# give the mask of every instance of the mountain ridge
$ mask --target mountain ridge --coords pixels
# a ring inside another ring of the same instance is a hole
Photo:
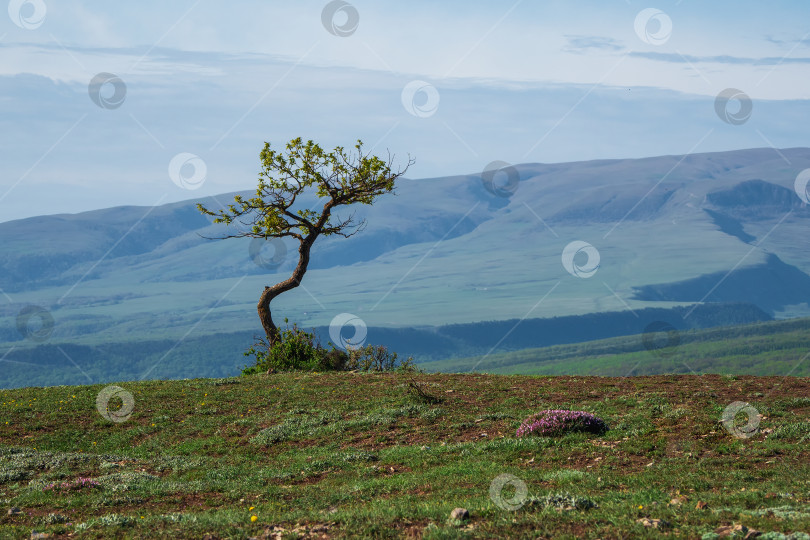
[[[700,295],[671,292],[698,279],[705,292],[731,270],[740,276],[777,258],[785,272],[803,283],[810,271],[810,252],[798,250],[810,213],[792,189],[797,174],[810,166],[810,148],[756,149],[715,153],[508,166],[493,175],[488,190],[481,173],[401,181],[396,196],[383,197],[376,205],[347,209],[368,222],[367,230],[349,239],[326,238],[316,242],[303,286],[276,299],[273,313],[308,326],[326,326],[339,313],[354,313],[370,327],[411,327],[528,317],[549,317],[652,307],[675,307],[701,300]],[[255,302],[260,288],[287,277],[295,262],[295,245],[288,242],[286,257],[276,265],[269,245],[252,254],[249,240],[205,240],[226,232],[194,208],[197,201],[213,207],[232,198],[233,193],[148,207],[124,206],[73,214],[60,214],[0,223],[4,256],[0,263],[0,288],[10,297],[0,307],[6,336],[13,336],[16,316],[25,305],[41,305],[55,320],[53,339],[92,337],[100,342],[116,340],[121,334],[174,338],[190,332],[206,333],[256,330]],[[566,271],[561,259],[565,246],[582,240],[598,251],[601,261],[595,276],[585,280]],[[807,298],[776,278],[763,309],[772,316],[783,317],[807,313]],[[760,296],[740,292],[758,286],[756,275],[721,298],[728,302],[761,302]],[[668,286],[668,294],[650,297],[637,292]],[[512,186],[504,184],[516,172],[520,180]],[[7,345],[26,346],[31,344],[21,339]],[[301,201],[312,206],[318,202],[311,196]]]

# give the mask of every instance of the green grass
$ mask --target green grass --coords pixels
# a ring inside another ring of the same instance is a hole
[[[739,524],[764,532],[810,532],[810,379],[783,377],[666,376],[627,378],[420,374],[285,373],[242,378],[118,383],[134,397],[133,415],[119,424],[104,419],[95,407],[102,385],[0,390],[0,537],[28,538],[32,530],[73,537],[245,538],[284,532],[291,538],[322,534],[332,537],[516,538],[556,537],[700,537],[722,526]],[[601,436],[579,433],[556,438],[514,438],[521,419],[549,407],[585,410],[603,418],[611,429]],[[734,401],[747,401],[762,415],[756,436],[737,439],[719,422],[725,408]],[[468,509],[471,517],[465,522],[447,521],[456,506]],[[495,497],[490,493],[497,478],[512,478]],[[414,379],[432,399],[422,397],[408,385]],[[643,519],[660,520],[658,529],[643,525]],[[6,515],[10,507],[20,507],[22,514]],[[504,507],[504,501],[519,503],[514,511]]]
[[[759,375],[781,375],[810,376],[810,318],[804,318],[698,330],[686,330],[679,333],[680,343],[674,347],[650,351],[646,349],[641,335],[626,336],[582,343],[530,349],[480,356],[419,363],[419,367],[427,371],[458,372],[472,371],[502,374],[625,376],[632,375],[651,375],[665,373],[719,374],[728,373]]]

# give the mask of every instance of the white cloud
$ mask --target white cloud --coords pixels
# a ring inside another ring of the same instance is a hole
[[[8,155],[0,179],[0,204],[5,219],[37,213],[126,203],[151,204],[161,192],[176,200],[188,197],[167,178],[168,161],[179,152],[191,152],[205,159],[210,173],[200,194],[250,188],[254,181],[258,150],[263,140],[282,142],[299,135],[333,146],[362,138],[376,150],[416,155],[417,163],[410,172],[415,178],[476,171],[495,159],[513,162],[574,160],[688,152],[709,130],[715,130],[698,151],[760,146],[800,146],[806,139],[795,119],[807,115],[807,64],[798,60],[810,54],[800,35],[799,8],[790,18],[763,7],[749,15],[688,3],[672,7],[673,32],[663,46],[642,43],[632,27],[639,7],[586,2],[573,9],[568,2],[521,3],[514,7],[489,3],[415,3],[381,7],[379,3],[355,2],[361,19],[357,31],[346,39],[330,35],[321,24],[322,2],[283,3],[245,2],[234,7],[202,2],[111,4],[85,1],[70,7],[50,2],[46,23],[30,32],[8,23],[0,29],[0,96],[1,142]],[[714,96],[727,87],[741,88],[755,101],[751,122],[730,128],[714,112]],[[101,110],[88,99],[87,84],[99,71],[117,74],[127,85],[126,102],[116,110]],[[433,84],[441,97],[437,111],[428,118],[414,118],[401,105],[401,88],[417,78]],[[25,207],[46,184],[55,192],[45,209]],[[86,118],[63,140],[59,138],[85,114]]]

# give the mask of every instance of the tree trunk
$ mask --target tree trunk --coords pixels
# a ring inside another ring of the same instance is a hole
[[[265,287],[257,307],[258,309],[258,314],[268,342],[268,347],[272,347],[273,343],[278,339],[280,339],[280,333],[273,321],[269,306],[270,302],[274,296],[270,287]]]
[[[282,293],[299,286],[307,268],[310,256],[310,251],[311,247],[319,233],[312,233],[303,239],[299,247],[299,261],[291,277],[271,287],[265,287],[260,297],[257,307],[258,314],[268,342],[268,347],[272,347],[274,343],[280,339],[280,333],[272,318],[270,307],[270,303],[274,298]]]

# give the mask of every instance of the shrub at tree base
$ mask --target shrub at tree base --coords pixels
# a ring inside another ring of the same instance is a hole
[[[396,353],[389,352],[386,347],[370,345],[345,352],[330,346],[329,349],[322,347],[313,334],[300,329],[294,323],[291,329],[288,325],[280,334],[280,338],[269,347],[266,341],[260,339],[243,355],[255,357],[255,365],[244,367],[242,374],[247,375],[272,371],[372,371],[376,372],[389,371],[416,371],[412,358],[398,362]]]
[[[322,369],[328,355],[333,360],[338,360],[333,352],[325,349],[315,342],[314,335],[298,328],[295,324],[291,329],[288,325],[280,334],[280,338],[269,347],[266,341],[259,339],[255,345],[245,352],[245,356],[254,356],[256,360],[255,365],[246,367],[243,371],[245,375],[269,371],[314,370]],[[333,351],[339,355],[341,351]]]
[[[582,411],[558,410],[545,410],[531,416],[523,421],[515,434],[519,437],[532,434],[544,436],[556,436],[571,432],[587,432],[601,434],[608,430],[607,426],[603,420],[590,413]]]

